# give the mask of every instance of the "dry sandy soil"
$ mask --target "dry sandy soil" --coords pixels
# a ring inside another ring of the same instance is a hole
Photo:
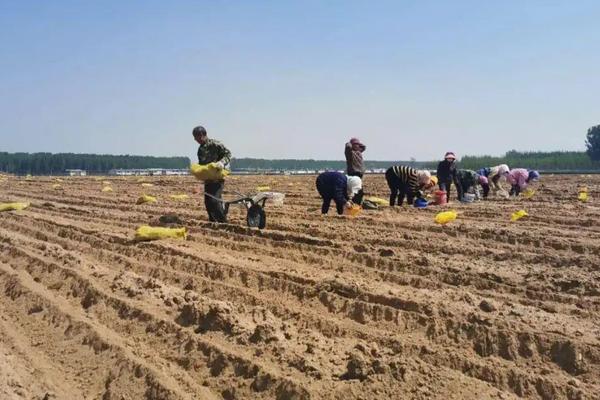
[[[262,231],[246,228],[240,209],[232,209],[229,225],[208,223],[193,178],[146,178],[154,187],[144,187],[135,179],[110,178],[114,193],[101,193],[102,182],[91,178],[64,178],[61,189],[52,189],[52,178],[9,178],[0,183],[0,201],[29,200],[33,205],[24,211],[0,213],[0,399],[407,399],[600,399],[600,176],[546,177],[533,200],[491,201],[468,205],[453,204],[460,218],[445,227],[432,222],[437,209],[391,208],[361,213],[356,219],[320,214],[313,177],[230,177],[226,187],[247,193],[264,184],[287,194],[286,206],[267,206],[268,227]],[[135,228],[168,213],[176,213],[191,232],[187,241],[169,240],[139,243],[132,241]],[[366,192],[387,198],[388,192],[382,176],[367,177]],[[592,201],[583,205],[576,201],[578,185],[588,184]],[[159,203],[136,206],[135,199],[144,192],[158,196]],[[523,208],[531,217],[511,224],[510,213]],[[172,193],[189,193],[189,201],[169,200]]]

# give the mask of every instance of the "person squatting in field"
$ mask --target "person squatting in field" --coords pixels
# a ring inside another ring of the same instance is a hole
[[[198,126],[193,129],[193,136],[196,142],[200,144],[197,154],[199,164],[204,165],[211,163],[216,163],[217,167],[223,169],[230,161],[231,157],[231,153],[221,142],[208,138],[205,128],[201,126]],[[216,199],[222,199],[222,194],[224,187],[224,179],[214,181],[206,181],[204,184],[204,190],[205,194],[204,199],[206,209],[209,217],[209,221],[223,223],[227,221],[226,213],[222,201]],[[215,198],[206,195],[206,194],[214,196]]]
[[[446,192],[446,199],[450,202],[450,189],[453,182],[456,187],[459,201],[463,198],[462,188],[458,181],[456,171],[457,171],[455,159],[456,161],[456,157],[453,152],[447,152],[444,157],[444,159],[438,164],[436,176],[437,176],[439,189]]]
[[[345,155],[347,168],[346,169],[348,176],[354,176],[358,177],[362,180],[365,172],[365,168],[362,153],[366,150],[366,146],[360,142],[359,138],[351,138],[350,141],[345,144]],[[362,187],[359,192],[352,198],[353,203],[358,204],[362,204],[362,201],[364,194]]]
[[[483,186],[483,196],[485,200],[488,196],[491,188],[495,193],[504,189],[501,184],[501,180],[506,178],[510,170],[507,164],[502,164],[497,166],[491,167],[483,168],[477,171],[479,175],[487,177],[488,181],[488,187]]]
[[[398,205],[402,206],[406,196],[408,204],[412,205],[416,197],[423,198],[422,189],[431,187],[435,184],[429,172],[425,170],[420,170],[407,166],[393,166],[388,168],[385,175],[386,180],[391,191],[389,204],[393,207],[398,199]]]
[[[323,201],[321,209],[322,214],[328,214],[331,201],[334,200],[338,214],[343,214],[345,208],[350,208],[352,205],[351,198],[357,194],[362,188],[362,181],[360,177],[354,176],[348,176],[336,171],[330,171],[319,174],[316,180],[316,188]]]
[[[478,200],[481,198],[481,194],[479,188],[481,186],[484,192],[489,191],[489,187],[488,180],[484,175],[480,175],[476,172],[472,170],[464,169],[459,169],[456,173],[458,182],[462,193],[462,197],[458,200],[462,201],[466,201],[464,195],[472,191],[475,195],[475,199]]]
[[[510,196],[518,196],[522,190],[526,188],[530,182],[538,181],[540,177],[539,172],[534,170],[529,170],[522,168],[511,169],[507,176],[507,180],[511,186]]]

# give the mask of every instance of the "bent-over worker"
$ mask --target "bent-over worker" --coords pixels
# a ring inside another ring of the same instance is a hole
[[[323,201],[321,209],[322,214],[327,214],[332,200],[335,200],[336,208],[338,214],[343,214],[345,208],[350,208],[353,203],[349,200],[361,190],[362,186],[362,179],[356,176],[348,176],[336,171],[330,171],[319,174],[316,180],[316,188]]]
[[[425,170],[420,170],[407,166],[396,165],[387,169],[385,176],[391,192],[390,197],[390,206],[394,206],[398,199],[398,205],[403,206],[405,196],[409,205],[413,204],[415,197],[420,198],[424,198],[421,189],[431,187],[433,184],[431,174]]]

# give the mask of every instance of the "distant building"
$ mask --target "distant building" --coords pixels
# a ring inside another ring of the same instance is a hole
[[[79,169],[66,169],[66,173],[70,176],[86,176],[87,174],[85,170]]]
[[[113,169],[109,170],[108,175],[127,176],[160,176],[167,175],[171,176],[176,175],[189,175],[190,173],[188,169],[175,169],[153,168],[146,169]]]

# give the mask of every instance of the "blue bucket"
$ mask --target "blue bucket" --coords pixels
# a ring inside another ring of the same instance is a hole
[[[414,203],[414,207],[419,208],[426,208],[428,205],[428,201],[424,199],[417,199]]]

